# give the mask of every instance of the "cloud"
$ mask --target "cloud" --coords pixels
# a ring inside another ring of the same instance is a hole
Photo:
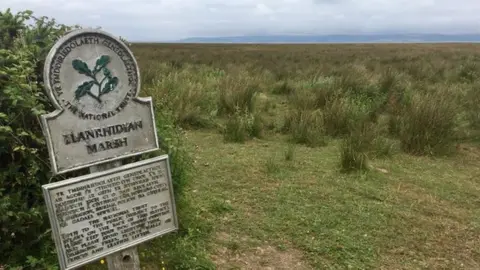
[[[107,31],[134,41],[157,41],[174,40],[194,36],[227,36],[257,34],[331,34],[380,32],[385,33],[399,32],[406,33],[478,33],[480,28],[478,17],[480,10],[480,1],[476,0],[306,0],[136,0],[105,0],[101,1],[87,0],[3,0],[2,5],[18,12],[27,8],[34,11],[34,15],[51,17],[62,23],[94,27],[100,26]]]

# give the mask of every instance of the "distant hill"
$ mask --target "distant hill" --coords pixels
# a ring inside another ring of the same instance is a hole
[[[208,37],[204,38],[200,37],[194,37],[180,40],[177,42],[186,43],[430,43],[453,42],[480,42],[480,34],[461,34],[455,35],[433,34],[372,34],[370,35],[281,35],[259,36],[244,36],[222,37]]]

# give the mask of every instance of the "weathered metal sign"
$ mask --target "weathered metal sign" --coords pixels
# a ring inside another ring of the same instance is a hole
[[[42,186],[60,263],[61,269],[73,269],[119,251],[178,229],[178,227],[168,155],[164,155],[143,161],[133,163],[112,169]]]
[[[156,150],[158,149],[158,143],[152,102],[151,98],[137,98],[140,87],[140,75],[136,60],[127,46],[117,38],[103,31],[90,29],[81,29],[70,32],[56,43],[47,56],[44,69],[44,80],[47,93],[57,110],[51,113],[41,116],[42,125],[47,141],[53,173],[58,174],[94,165]]]

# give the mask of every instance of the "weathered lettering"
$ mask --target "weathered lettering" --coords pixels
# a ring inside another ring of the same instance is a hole
[[[87,130],[74,133],[72,132],[68,134],[63,134],[64,144],[68,146],[69,144],[82,142],[89,141],[93,139],[108,137],[123,134],[128,133],[142,129],[143,125],[142,120],[137,120],[139,121],[124,123],[123,124],[111,125],[106,127]]]
[[[123,42],[111,35],[99,30],[82,29],[71,32],[57,42],[48,54],[45,65],[45,84],[48,95],[57,108],[56,112],[40,116],[51,157],[51,166],[54,174],[63,173],[97,164],[106,160],[113,161],[127,156],[138,155],[159,149],[154,119],[152,101],[148,98],[139,98],[139,70],[132,52]]]
[[[51,198],[56,198],[56,202],[50,201],[55,218],[62,221],[63,226],[55,228],[61,240],[61,247],[69,263],[74,263],[91,258],[97,258],[105,255],[113,249],[154,234],[159,235],[177,228],[177,224],[171,220],[176,220],[173,201],[171,195],[171,181],[168,177],[167,155],[149,163],[142,162],[136,167],[114,173],[106,174],[90,179],[88,175],[77,178],[69,184],[55,183],[44,186]]]

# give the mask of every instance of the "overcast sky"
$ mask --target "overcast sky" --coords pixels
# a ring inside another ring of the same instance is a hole
[[[123,36],[132,41],[166,41],[192,37],[280,34],[324,34],[383,33],[480,33],[480,0],[1,0],[0,11],[10,7],[14,11],[29,9],[36,15],[56,18],[58,22],[68,24],[79,24],[85,27],[94,27],[99,26],[117,36]]]

